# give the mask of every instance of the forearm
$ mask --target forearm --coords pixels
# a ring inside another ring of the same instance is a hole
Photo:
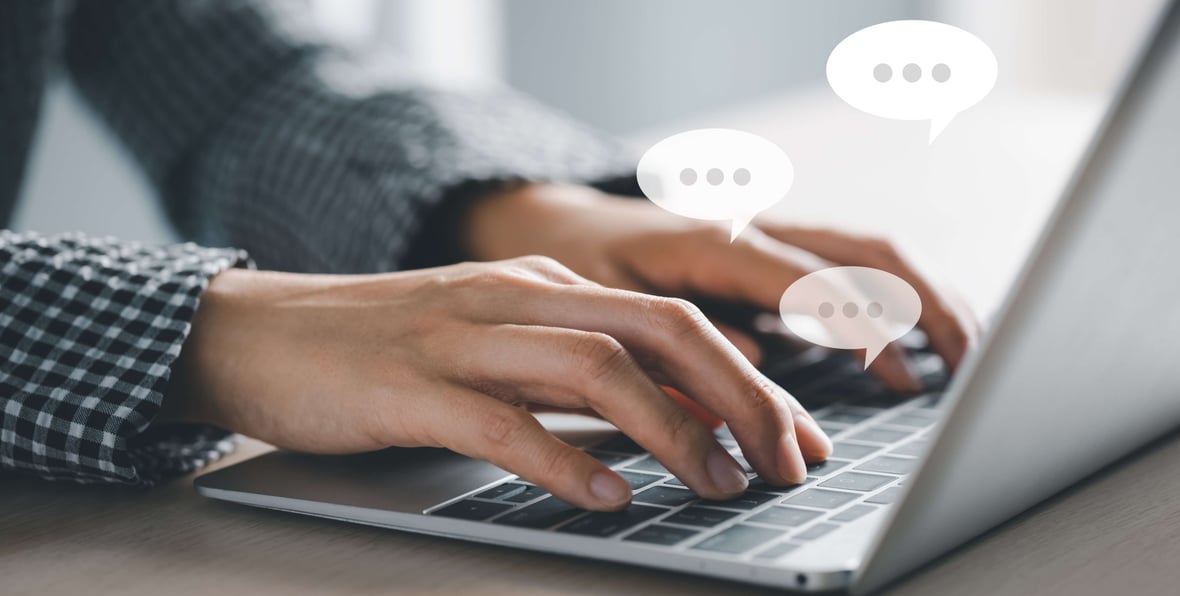
[[[230,244],[247,249],[263,268],[303,272],[364,273],[443,264],[454,258],[451,214],[469,199],[528,181],[596,182],[623,179],[633,173],[633,160],[612,141],[507,89],[458,92],[428,88],[395,58],[384,56],[348,56],[323,44],[309,32],[288,26],[269,3],[93,0],[77,4],[67,52],[71,72],[83,93],[122,138],[160,189],[174,223],[189,237],[207,244]]]

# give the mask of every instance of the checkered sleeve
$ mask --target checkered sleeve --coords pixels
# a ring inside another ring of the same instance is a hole
[[[245,255],[237,250],[204,248],[189,244],[153,247],[73,234],[50,236],[0,231],[0,467],[44,476],[89,483],[153,484],[163,477],[191,470],[233,448],[225,433],[205,426],[148,428],[161,405],[161,391],[185,339],[200,295],[212,276],[227,268],[245,263]]]
[[[309,272],[348,273],[375,272],[446,263],[450,209],[487,190],[529,181],[626,183],[634,178],[634,160],[613,141],[507,88],[449,90],[428,85],[396,57],[378,52],[346,54],[319,39],[300,13],[300,3],[253,0],[89,0],[77,3],[65,51],[70,72],[85,96],[128,146],[160,189],[171,218],[187,236],[205,244],[242,246],[262,268]]]

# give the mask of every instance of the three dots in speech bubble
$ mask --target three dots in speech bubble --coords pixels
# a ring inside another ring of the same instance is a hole
[[[980,38],[949,24],[919,20],[901,20],[870,26],[848,36],[830,52],[826,67],[827,79],[834,93],[851,106],[872,115],[897,120],[930,120],[929,143],[933,142],[956,115],[981,101],[994,87],[999,72],[995,55]],[[784,199],[794,182],[794,168],[788,155],[775,144],[753,133],[728,129],[699,129],[672,135],[653,145],[642,157],[637,167],[637,178],[642,191],[656,206],[687,218],[729,222],[733,242],[758,214]],[[865,267],[832,267],[802,277],[785,290],[780,303],[780,315],[789,330],[812,343],[838,349],[866,349],[866,369],[887,345],[915,327],[922,312],[919,294],[904,280],[887,272]],[[836,304],[842,304],[843,317],[836,316]]]

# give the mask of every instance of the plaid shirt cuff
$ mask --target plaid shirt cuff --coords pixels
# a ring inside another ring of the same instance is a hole
[[[202,248],[192,244],[154,247],[74,234],[51,236],[0,231],[0,376],[0,467],[32,473],[50,479],[148,486],[168,476],[192,470],[233,449],[224,432],[205,427],[148,428],[159,409],[172,362],[178,357],[201,295],[211,277],[228,268],[249,264],[245,253],[231,249]]]

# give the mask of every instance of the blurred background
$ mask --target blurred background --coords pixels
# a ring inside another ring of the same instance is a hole
[[[1162,1],[1151,0],[677,0],[310,0],[307,9],[338,42],[359,49],[385,44],[404,54],[433,85],[509,84],[598,127],[643,145],[671,132],[690,127],[727,125],[746,128],[780,142],[796,162],[797,183],[781,213],[787,217],[882,227],[939,254],[941,267],[960,270],[1002,262],[993,278],[1009,277],[1052,203]],[[1000,81],[992,95],[957,119],[935,146],[926,146],[927,124],[888,122],[855,112],[832,94],[823,78],[827,54],[842,38],[865,26],[905,17],[945,21],[975,33],[991,46],[1000,60]],[[51,93],[15,227],[46,232],[78,230],[152,242],[175,239],[140,174],[63,79]],[[997,280],[979,281],[961,273],[956,281],[986,304],[995,300]],[[1006,246],[999,254],[978,249],[983,241]]]

